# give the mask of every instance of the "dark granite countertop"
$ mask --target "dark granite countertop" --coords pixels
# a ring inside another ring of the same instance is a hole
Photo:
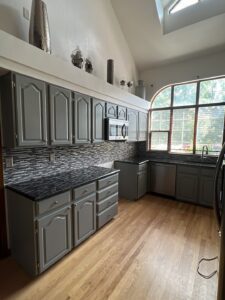
[[[132,164],[136,164],[138,165],[149,162],[149,159],[139,157],[136,157],[127,159],[121,160],[117,160],[114,162],[122,162]]]
[[[215,168],[216,166],[216,164],[212,163],[203,162],[193,161],[185,161],[170,159],[172,160],[168,159],[149,159],[149,162],[167,163],[170,164],[187,165],[191,166],[202,167]]]
[[[92,182],[98,179],[103,178],[108,176],[119,172],[119,170],[100,167],[92,166],[87,168],[77,169],[67,172],[60,173],[46,177],[39,178],[37,179],[33,179],[15,184],[10,184],[5,187],[23,195],[24,196],[29,198],[34,201],[39,201],[53,196],[61,193],[81,186]]]
[[[139,157],[135,157],[133,158],[122,160],[117,160],[115,161],[121,162],[133,164],[137,164],[139,165],[148,162],[166,163],[170,164],[185,165],[200,167],[216,168],[216,164],[215,163],[211,163],[199,161],[185,161],[172,159],[158,158],[149,158]]]

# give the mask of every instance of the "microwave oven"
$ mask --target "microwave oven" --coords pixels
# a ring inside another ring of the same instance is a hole
[[[112,141],[124,141],[128,139],[128,127],[129,123],[128,121],[115,119],[107,118],[106,121],[106,139]]]

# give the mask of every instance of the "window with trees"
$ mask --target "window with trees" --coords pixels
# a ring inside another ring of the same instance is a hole
[[[157,150],[166,151],[174,153],[179,153],[200,154],[204,145],[208,145],[209,155],[218,155],[221,149],[224,138],[225,101],[225,78],[214,78],[216,79],[204,80],[194,82],[178,84],[167,87],[160,91],[155,97],[152,102],[150,112],[150,127],[149,150]]]

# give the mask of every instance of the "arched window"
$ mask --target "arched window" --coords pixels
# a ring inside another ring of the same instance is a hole
[[[225,101],[225,77],[207,79],[194,82],[189,82],[180,84],[172,85],[161,90],[153,99],[151,103],[150,116],[150,127],[149,150],[167,151],[173,153],[200,154],[204,145],[208,145],[209,155],[218,155],[225,138],[224,133]]]

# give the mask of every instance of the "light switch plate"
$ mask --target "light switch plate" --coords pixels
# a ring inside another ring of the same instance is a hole
[[[25,7],[23,7],[23,17],[27,20],[29,21],[30,18],[29,14],[29,10]]]
[[[5,158],[6,168],[12,168],[13,166],[13,157],[11,156],[12,157],[7,157]]]

